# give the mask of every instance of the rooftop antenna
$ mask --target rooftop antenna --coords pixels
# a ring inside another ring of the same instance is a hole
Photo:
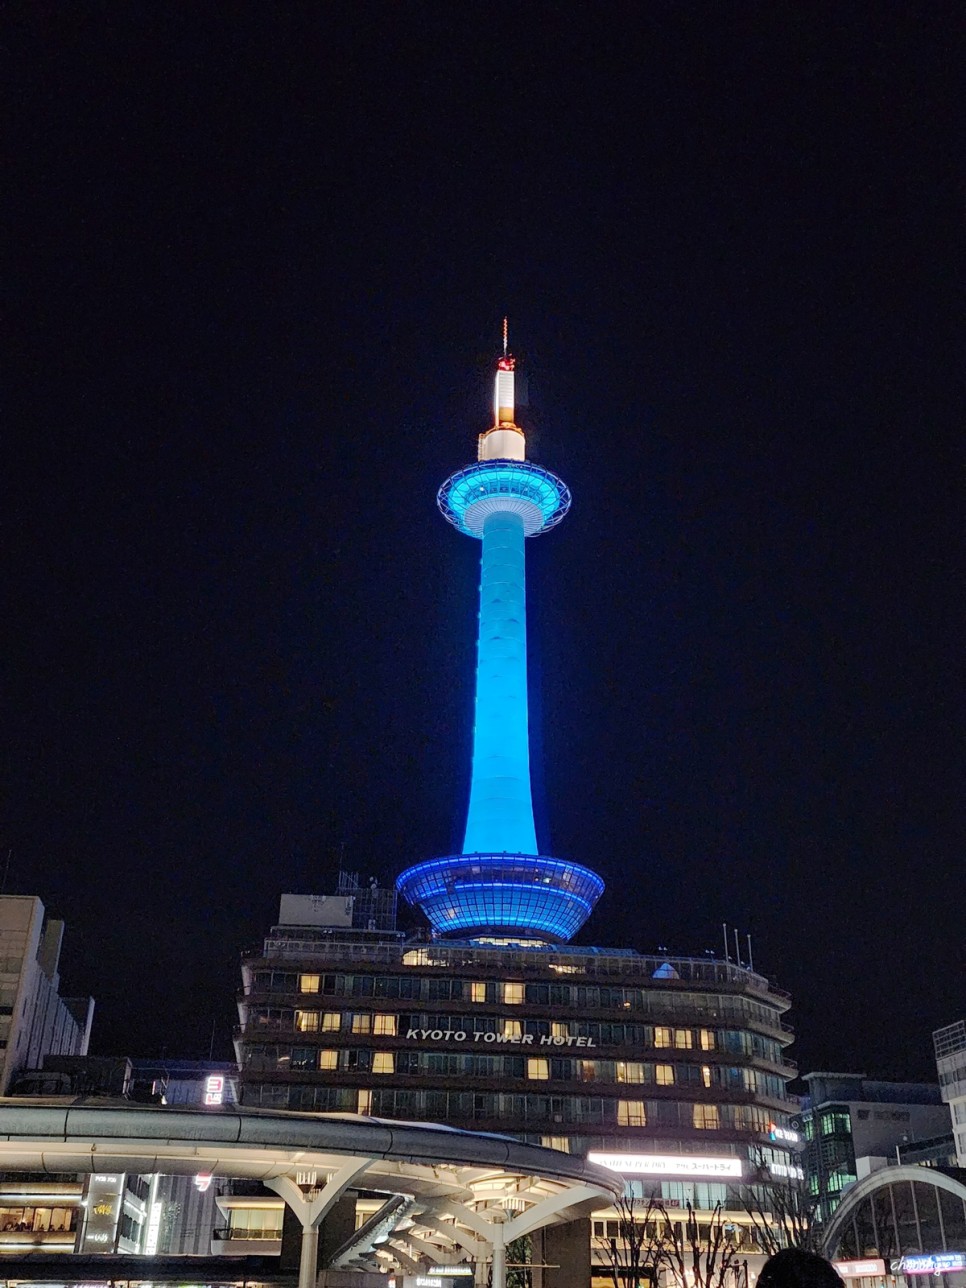
[[[725,961],[730,963],[730,957],[728,943],[728,928],[726,923],[722,923],[723,939],[724,945]]]
[[[506,315],[503,320],[503,356],[506,357],[508,352],[508,318]]]

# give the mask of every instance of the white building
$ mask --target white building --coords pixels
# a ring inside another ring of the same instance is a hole
[[[956,1147],[958,1165],[966,1168],[966,1020],[961,1020],[935,1032],[933,1036],[936,1061],[942,1098],[949,1107]]]
[[[0,1095],[6,1095],[21,1070],[41,1068],[46,1055],[83,1055],[87,1053],[94,1004],[92,998],[74,999],[60,997],[59,959],[64,930],[63,921],[47,919],[42,901],[34,896],[1,896],[0,901]]]

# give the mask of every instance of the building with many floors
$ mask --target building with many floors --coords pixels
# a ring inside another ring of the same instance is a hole
[[[948,1133],[948,1115],[941,1101],[939,1088],[936,1084],[897,1082],[869,1079],[865,1075],[817,1072],[803,1075],[808,1088],[800,1120],[805,1144],[801,1157],[809,1192],[818,1199],[820,1215],[827,1221],[834,1212],[846,1188],[880,1166],[898,1161],[904,1148],[908,1159],[917,1158],[916,1144],[921,1148]]]
[[[87,1052],[94,1007],[92,998],[63,998],[60,994],[59,962],[65,922],[47,917],[42,901],[35,896],[0,896],[0,1095],[5,1095],[21,1071],[39,1068],[47,1055],[83,1055]]]
[[[942,1099],[948,1105],[954,1137],[958,1165],[966,1169],[966,1020],[961,1020],[934,1032],[934,1049]]]

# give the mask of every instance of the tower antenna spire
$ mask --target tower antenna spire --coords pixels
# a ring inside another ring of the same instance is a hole
[[[503,356],[506,357],[508,352],[508,317],[504,315],[503,324]]]

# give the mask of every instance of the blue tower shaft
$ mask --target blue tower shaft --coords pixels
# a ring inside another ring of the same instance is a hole
[[[525,582],[525,531],[521,514],[502,510],[489,514],[483,522],[476,701],[470,796],[463,854],[538,854],[532,804],[529,751]]]

